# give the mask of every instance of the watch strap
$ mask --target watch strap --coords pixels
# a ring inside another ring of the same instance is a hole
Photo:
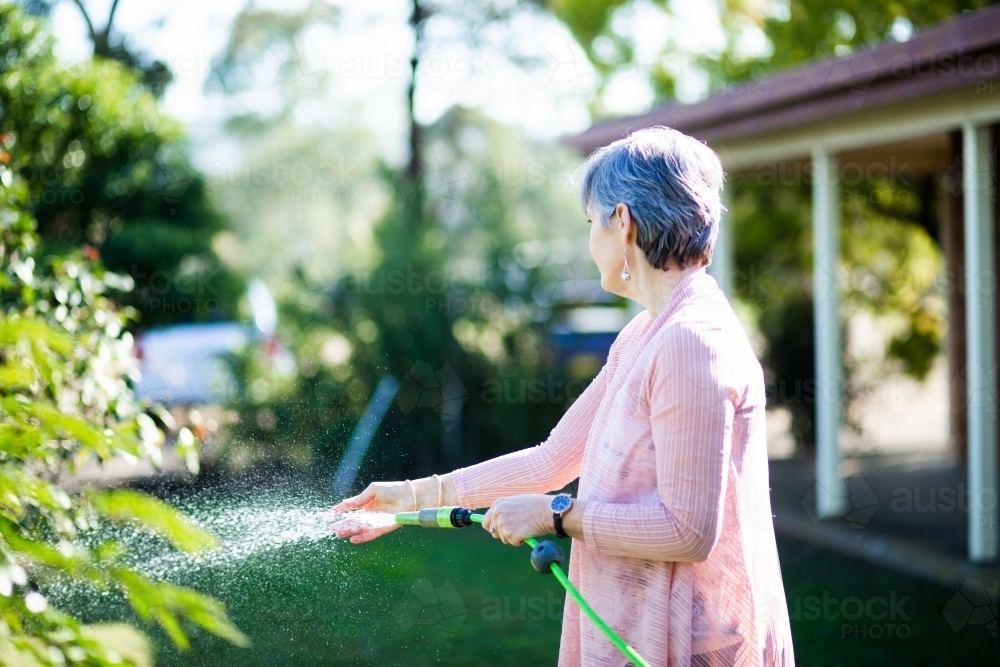
[[[553,512],[553,518],[554,526],[556,535],[561,538],[565,538],[570,537],[565,532],[563,528],[562,518],[561,514]]]

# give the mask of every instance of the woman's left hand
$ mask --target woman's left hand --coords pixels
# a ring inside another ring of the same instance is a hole
[[[550,507],[552,496],[543,494],[525,494],[497,499],[484,517],[482,527],[504,543],[519,546],[529,537],[535,537],[551,533],[553,529],[553,519]]]

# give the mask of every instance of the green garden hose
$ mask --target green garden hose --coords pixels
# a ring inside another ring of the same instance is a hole
[[[586,615],[618,649],[622,654],[638,667],[649,667],[645,660],[610,628],[590,606],[570,580],[563,569],[563,554],[561,548],[553,542],[547,541],[538,542],[535,538],[526,538],[525,543],[532,547],[532,564],[541,572],[551,572]],[[482,523],[485,516],[460,507],[442,507],[395,514],[395,522],[400,525],[410,525],[433,528],[459,528],[469,526],[473,523]]]

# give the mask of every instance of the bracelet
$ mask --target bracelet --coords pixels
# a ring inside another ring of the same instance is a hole
[[[436,480],[437,484],[438,494],[438,500],[437,507],[442,507],[443,491],[443,484],[438,474],[433,474],[432,477]]]
[[[417,496],[416,492],[415,487],[412,481],[406,478],[405,482],[409,487],[412,493],[413,501],[414,511],[418,511],[418,505]]]

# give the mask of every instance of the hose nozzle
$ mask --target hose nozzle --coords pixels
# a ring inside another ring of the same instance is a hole
[[[399,513],[395,514],[395,523],[399,525],[411,525],[429,528],[460,528],[470,526],[473,522],[471,510],[460,507],[442,507],[438,508],[428,508],[417,511]]]

